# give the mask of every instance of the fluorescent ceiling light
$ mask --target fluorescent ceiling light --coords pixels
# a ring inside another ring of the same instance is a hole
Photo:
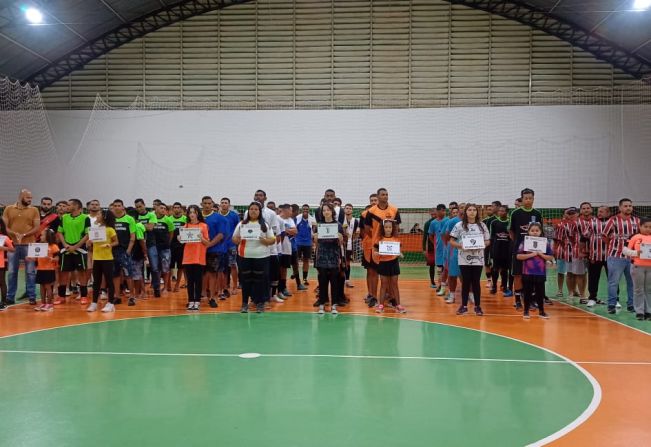
[[[637,11],[641,11],[648,10],[651,6],[651,0],[634,0],[633,9]]]
[[[25,10],[25,15],[28,21],[33,24],[38,24],[42,23],[43,19],[43,15],[42,14],[38,9],[31,7],[30,7]]]

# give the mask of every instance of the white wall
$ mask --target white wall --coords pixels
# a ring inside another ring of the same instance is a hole
[[[365,205],[369,193],[382,186],[389,188],[391,202],[401,207],[425,207],[452,200],[486,203],[498,199],[511,204],[523,186],[535,189],[537,207],[576,206],[580,201],[613,202],[626,195],[638,202],[651,200],[651,181],[648,172],[651,162],[651,106],[547,106],[529,107],[377,110],[264,111],[53,111],[48,114],[62,172],[51,170],[43,173],[51,177],[49,191],[35,191],[37,196],[46,192],[59,198],[77,196],[84,200],[99,198],[104,204],[118,197],[130,202],[136,197],[197,203],[202,195],[229,196],[234,204],[248,204],[257,188],[266,190],[271,201],[315,204],[329,186],[345,201]]]

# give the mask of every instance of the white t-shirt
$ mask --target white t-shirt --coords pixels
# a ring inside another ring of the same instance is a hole
[[[281,245],[281,253],[284,255],[292,255],[292,246],[290,237],[286,235],[284,239],[282,240]],[[281,219],[283,227],[283,231],[292,228],[297,227],[292,218],[287,218],[285,219]]]
[[[470,236],[483,237],[486,246],[490,240],[490,235],[486,225],[482,222],[479,224],[468,224],[468,230],[463,229],[463,222],[458,222],[453,228],[450,233],[450,237],[455,238],[460,243],[462,242],[463,236]],[[458,249],[458,264],[466,266],[468,265],[483,266],[484,264],[484,249],[472,249],[468,250],[464,249]]]
[[[348,227],[344,229],[347,235],[347,245],[346,249],[351,252],[353,248],[353,236],[355,227],[358,220],[358,218],[352,217],[351,218],[350,222],[349,224],[347,220],[344,216],[344,220],[343,224],[344,226],[348,223]]]
[[[257,259],[269,257],[271,254],[270,248],[276,245],[267,246],[258,240],[242,240],[238,247],[238,254],[245,258],[257,258]],[[267,224],[267,231],[264,235],[269,238],[274,237],[274,234],[271,228]],[[242,222],[239,222],[234,231],[234,236],[240,236],[240,231]]]

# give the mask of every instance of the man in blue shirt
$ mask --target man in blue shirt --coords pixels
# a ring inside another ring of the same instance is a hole
[[[208,290],[210,291],[209,304],[212,309],[218,306],[215,298],[219,295],[226,285],[224,273],[228,270],[228,250],[230,241],[227,237],[229,230],[229,224],[227,219],[217,211],[205,217],[205,222],[208,227],[210,242],[207,249],[206,260],[206,272],[205,274],[208,279]]]
[[[304,287],[309,284],[308,279],[309,264],[312,254],[312,246],[313,242],[312,237],[313,233],[313,229],[316,225],[316,219],[310,215],[310,209],[309,205],[305,204],[302,207],[302,213],[296,217],[297,235],[296,233],[295,239],[297,247],[297,254],[302,263],[303,285]]]
[[[228,230],[224,237],[228,247],[227,251],[228,257],[228,270],[222,275],[224,276],[223,280],[226,285],[221,294],[219,299],[224,299],[233,294],[233,295],[237,293],[238,276],[237,275],[237,247],[232,241],[232,237],[235,229],[239,222],[239,214],[231,209],[231,202],[229,198],[223,197],[220,202],[219,214],[223,216],[227,220]],[[231,287],[230,292],[228,287]]]

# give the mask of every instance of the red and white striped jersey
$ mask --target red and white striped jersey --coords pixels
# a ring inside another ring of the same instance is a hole
[[[563,220],[556,226],[555,233],[555,254],[556,258],[569,262],[576,260],[582,259],[580,248],[580,240],[581,234],[576,222],[571,220]]]
[[[632,216],[625,218],[620,215],[617,215],[610,218],[606,223],[604,227],[603,234],[608,240],[608,256],[612,257],[621,258],[623,257],[622,250],[626,245],[631,237],[639,232],[639,223],[640,221],[638,217]]]
[[[603,232],[607,219],[602,220],[596,217],[592,217],[589,219],[583,219],[579,218],[577,222],[581,233],[582,237],[587,240],[588,250],[588,259],[592,261],[606,261],[607,255],[607,244],[603,237]]]

